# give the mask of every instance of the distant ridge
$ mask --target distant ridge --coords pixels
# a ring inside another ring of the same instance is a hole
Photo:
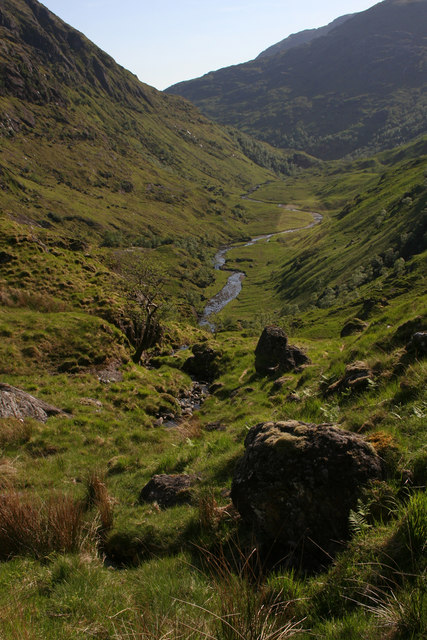
[[[427,0],[386,0],[363,12],[352,15],[321,37],[316,37],[307,44],[280,51],[274,55],[261,55],[253,61],[212,72],[200,78],[174,85],[167,92],[181,95],[194,103],[208,116],[220,122],[233,125],[277,147],[298,149],[323,159],[332,159],[369,154],[407,142],[427,131]]]
[[[292,34],[278,43],[268,48],[259,54],[256,59],[262,58],[278,54],[300,45],[309,43],[317,38],[328,34],[333,29],[343,23],[355,14],[347,14],[336,19],[324,26],[319,28],[307,29],[297,33]]]

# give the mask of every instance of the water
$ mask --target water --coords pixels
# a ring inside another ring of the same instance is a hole
[[[205,307],[202,318],[199,322],[199,326],[206,326],[210,327],[212,331],[215,329],[215,325],[208,320],[209,316],[217,313],[223,309],[226,305],[238,296],[242,288],[242,282],[245,275],[243,272],[232,272],[223,288],[212,298],[209,301]]]
[[[238,296],[242,288],[242,282],[245,276],[244,272],[232,272],[223,288],[214,297],[209,300],[204,309],[198,325],[208,327],[212,332],[215,331],[215,324],[209,321],[209,317],[217,313]],[[272,237],[312,228],[323,219],[322,215],[314,212],[310,212],[313,217],[313,222],[303,227],[256,236],[242,246],[252,246],[257,242],[263,240],[269,241]],[[218,250],[214,257],[214,266],[215,270],[224,269],[226,262],[226,256],[229,250],[242,245],[231,245]],[[286,205],[279,205],[278,206],[283,207]],[[291,209],[290,210],[297,211],[297,209]]]

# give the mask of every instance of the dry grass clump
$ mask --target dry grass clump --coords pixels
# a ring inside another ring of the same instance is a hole
[[[176,429],[177,433],[179,433],[183,439],[191,438],[189,439],[196,439],[201,437],[203,432],[202,429],[201,422],[198,416],[193,416],[190,418],[180,423]]]
[[[86,482],[86,493],[83,503],[85,511],[95,508],[98,510],[100,522],[97,531],[99,537],[103,539],[108,531],[113,527],[113,501],[109,495],[105,482],[105,478],[104,474],[97,470],[92,470],[89,475]]]
[[[84,530],[83,512],[82,505],[71,497],[59,493],[53,494],[45,501],[27,492],[12,491],[0,495],[0,558],[4,560],[19,555],[25,555],[29,554],[39,558],[55,551],[60,552],[67,552],[79,549],[83,540]]]
[[[33,432],[33,422],[30,420],[22,420],[12,417],[0,418],[0,447],[4,447],[8,445],[13,445],[22,444],[29,441]]]
[[[0,459],[0,489],[6,489],[11,487],[17,474],[17,469],[15,465],[13,460],[4,457]]]
[[[237,511],[232,502],[231,502],[225,506],[219,506],[212,491],[206,491],[201,494],[198,501],[198,513],[200,526],[202,531],[211,532],[215,532],[223,521],[238,520],[240,516]]]

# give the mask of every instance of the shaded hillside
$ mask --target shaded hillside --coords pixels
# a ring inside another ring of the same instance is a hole
[[[427,0],[387,0],[364,12],[354,15],[325,36],[273,56],[258,58],[254,61],[213,72],[198,79],[177,84],[166,91],[181,95],[200,107],[204,113],[218,121],[234,125],[278,147],[299,149],[324,159],[338,158],[350,154],[366,154],[403,143],[426,131],[427,95],[426,89],[427,75],[426,59],[427,41],[425,26],[427,22]]]

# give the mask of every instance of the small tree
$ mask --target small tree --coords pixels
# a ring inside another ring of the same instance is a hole
[[[126,301],[124,310],[125,318],[125,330],[128,338],[135,350],[132,358],[135,363],[139,363],[144,352],[156,343],[160,336],[161,330],[157,317],[164,301],[163,296],[163,291],[165,283],[165,276],[162,270],[146,257],[136,252],[121,252],[116,254],[113,267],[123,278],[123,290]]]

